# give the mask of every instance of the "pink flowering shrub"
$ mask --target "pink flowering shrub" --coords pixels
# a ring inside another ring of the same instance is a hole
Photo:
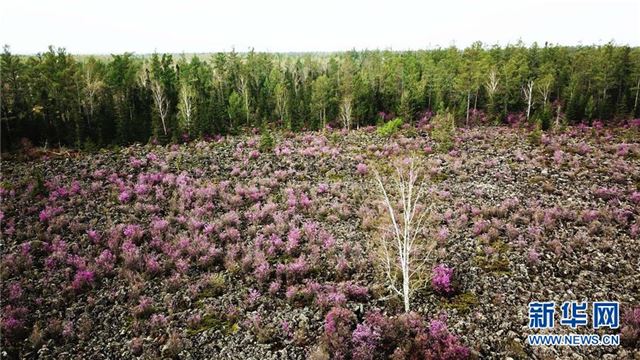
[[[329,311],[325,317],[324,326],[324,341],[333,359],[347,359],[351,349],[351,333],[355,325],[356,318],[353,312],[347,309],[340,307],[334,307]]]
[[[357,301],[366,301],[369,297],[369,289],[365,286],[358,285],[351,282],[341,283],[342,286],[342,290],[350,300]]]
[[[145,269],[148,274],[153,275],[154,275],[160,272],[162,268],[157,256],[152,254],[149,254],[145,256]]]
[[[125,237],[135,241],[139,240],[143,235],[143,231],[140,225],[134,224],[128,224],[123,230],[123,234]]]
[[[296,306],[305,306],[310,304],[313,299],[314,295],[311,290],[307,287],[299,285],[293,285],[286,288],[285,295],[287,301]]]
[[[536,250],[535,248],[532,248],[528,251],[527,256],[527,262],[528,260],[529,264],[534,265],[538,264],[540,261],[540,255]]]
[[[296,250],[297,250],[300,244],[302,233],[298,228],[292,228],[289,232],[287,238],[286,251],[291,254],[292,253]]]
[[[623,314],[622,319],[621,325],[622,325],[620,334],[621,338],[621,342],[625,345],[631,348],[638,348],[640,345],[640,306],[638,307],[630,308]]]
[[[359,175],[364,175],[368,173],[368,167],[367,165],[363,163],[359,163],[356,167],[356,173]]]
[[[133,269],[137,269],[140,263],[140,249],[131,241],[127,240],[122,244],[121,249],[123,259],[126,266]]]
[[[23,294],[23,290],[21,284],[17,282],[10,284],[8,288],[8,300],[15,302],[21,299]]]
[[[27,308],[23,307],[15,307],[11,305],[3,306],[2,312],[0,315],[0,327],[3,338],[16,339],[23,338],[26,334],[26,317],[29,312]]]
[[[469,358],[470,353],[468,349],[462,345],[457,337],[448,331],[444,317],[427,323],[417,313],[408,313],[393,317],[387,317],[378,312],[369,312],[362,323],[356,324],[354,315],[351,311],[341,308],[334,308],[326,315],[323,341],[329,352],[331,357],[340,359],[349,358],[356,360],[368,360],[388,358],[397,359],[449,359],[453,360]]]
[[[248,294],[246,300],[249,305],[253,305],[261,296],[261,294],[258,290],[254,289],[250,289]]]
[[[130,192],[125,190],[126,191],[121,191],[119,195],[118,196],[118,200],[123,204],[127,203],[131,200],[132,196]]]
[[[440,264],[432,269],[432,275],[431,284],[434,291],[441,294],[446,295],[450,295],[454,293],[455,289],[453,285],[453,276],[454,270],[450,268],[443,264]]]
[[[344,293],[332,286],[321,287],[318,283],[318,287],[314,289],[312,285],[310,288],[308,284],[309,292],[315,295],[315,303],[319,308],[324,309],[328,309],[334,306],[345,306],[347,302],[347,299]]]
[[[81,270],[76,273],[71,286],[75,291],[79,291],[86,287],[92,286],[95,279],[95,275],[93,271]]]
[[[600,187],[602,188],[596,188],[593,195],[604,200],[609,200],[619,197],[619,191],[613,188]]]
[[[280,290],[282,286],[282,283],[279,281],[274,281],[270,283],[268,289],[269,294],[274,295],[276,295]]]
[[[153,304],[153,300],[151,298],[147,297],[144,297],[140,298],[139,303],[134,307],[132,312],[133,312],[134,317],[139,318],[145,318],[152,314],[154,310]]]
[[[305,256],[303,255],[294,260],[294,261],[290,263],[285,266],[285,272],[286,278],[289,283],[294,282],[302,280],[309,270],[309,266]]]
[[[89,230],[88,229],[87,234],[89,238],[92,242],[97,243],[101,240],[101,236],[97,231],[93,230]]]
[[[62,207],[56,207],[46,206],[39,214],[39,220],[44,223],[48,222],[50,220],[61,213],[63,211]]]
[[[104,249],[101,253],[96,260],[96,264],[99,271],[103,273],[108,273],[112,271],[114,267],[116,259],[114,255],[107,249]]]

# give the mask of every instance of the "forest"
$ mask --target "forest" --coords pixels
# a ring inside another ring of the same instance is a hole
[[[570,125],[597,120],[607,123],[640,117],[638,97],[640,89],[640,48],[610,44],[594,46],[523,45],[490,46],[477,42],[463,50],[454,47],[402,52],[384,50],[291,54],[232,51],[198,56],[167,54],[139,55],[128,53],[105,56],[79,56],[70,54],[63,48],[49,47],[48,51],[31,56],[12,54],[8,45],[1,56],[1,89],[2,150],[14,149],[25,139],[36,145],[91,150],[114,145],[154,142],[164,143],[239,133],[244,129],[318,130],[327,127],[348,129],[377,124],[398,117],[410,123],[434,113],[452,112],[459,126],[504,124],[522,120],[545,129],[554,124]]]

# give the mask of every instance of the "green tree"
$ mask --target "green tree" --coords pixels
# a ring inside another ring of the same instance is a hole
[[[313,81],[311,106],[316,117],[319,122],[320,128],[324,130],[326,126],[327,118],[327,109],[331,100],[332,95],[329,80],[326,75],[322,75]]]

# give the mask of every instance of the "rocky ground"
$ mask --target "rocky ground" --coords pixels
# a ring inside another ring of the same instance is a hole
[[[233,137],[173,146],[134,146],[92,154],[50,154],[32,160],[14,154],[3,157],[1,193],[2,358],[152,358],[289,359],[324,358],[333,355],[327,343],[325,316],[335,305],[352,310],[360,323],[364,315],[377,310],[389,316],[403,312],[401,301],[389,293],[379,270],[378,229],[386,216],[374,178],[374,171],[407,156],[421,161],[429,184],[427,201],[434,206],[421,241],[438,240],[427,270],[440,263],[454,269],[454,293],[447,296],[433,290],[426,271],[423,286],[412,298],[412,309],[425,319],[444,319],[471,358],[598,359],[640,358],[636,329],[623,322],[624,344],[617,347],[531,347],[527,343],[529,301],[609,300],[620,302],[624,313],[640,304],[640,134],[637,129],[602,129],[579,127],[537,138],[528,130],[502,127],[458,130],[452,150],[443,152],[429,137],[428,129],[407,128],[390,138],[381,137],[373,129],[276,135],[273,148],[256,136]],[[569,329],[558,325],[550,332],[567,333]],[[621,330],[600,329],[598,333],[617,333]],[[593,333],[587,326],[574,332]]]

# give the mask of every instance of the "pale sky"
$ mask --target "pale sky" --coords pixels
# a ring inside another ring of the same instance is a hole
[[[464,47],[477,40],[487,44],[508,44],[521,39],[528,44],[536,40],[541,46],[546,41],[563,45],[600,44],[613,40],[618,44],[640,45],[640,0],[518,0],[506,1],[488,0],[394,1],[340,0],[309,1],[301,0],[240,0],[218,1],[192,0],[0,0],[0,44],[9,44],[13,53],[28,54],[46,51],[48,45],[65,47],[69,53],[86,54],[105,54],[129,51],[137,53],[166,52],[178,53],[228,51],[233,48],[241,52],[253,47],[257,51],[334,51],[354,49],[421,49],[453,45]]]

